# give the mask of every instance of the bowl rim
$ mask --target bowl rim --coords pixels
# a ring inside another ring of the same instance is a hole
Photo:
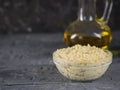
[[[104,64],[94,65],[76,65],[78,66],[67,64],[63,63],[65,64],[61,64],[59,63],[54,61],[54,63],[57,67],[57,65],[64,67],[72,67],[76,68],[87,67],[94,67],[92,68],[97,67],[102,67],[110,65],[112,63],[112,59],[110,62],[102,63]]]
[[[73,64],[67,62],[64,60],[62,59],[64,58],[60,58],[53,55],[53,61],[56,65],[60,65],[66,67],[64,66],[68,66],[71,67],[69,66],[74,67],[101,67],[109,65],[112,63],[112,56],[113,56],[111,52],[109,50],[105,50],[106,53],[109,53],[109,57],[108,55],[105,59],[109,59],[110,60],[104,63],[96,64],[75,64],[71,65]],[[64,62],[59,62],[59,61],[63,61]]]

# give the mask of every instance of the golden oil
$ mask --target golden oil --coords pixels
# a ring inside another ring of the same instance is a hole
[[[66,44],[66,45],[71,46],[75,45],[76,44],[86,45],[89,44],[92,46],[94,46],[104,49],[108,49],[108,46],[112,39],[112,36],[111,31],[108,25],[107,24],[110,14],[112,6],[112,4],[113,4],[111,0],[107,2],[106,2],[105,6],[106,4],[103,15],[100,19],[97,17],[96,8],[96,0],[77,0],[79,1],[78,3],[79,5],[78,16],[77,20],[76,20],[71,23],[70,24],[66,30],[65,29],[64,36],[64,40]]]
[[[112,39],[112,35],[110,29],[104,22],[104,21],[101,20],[101,21],[98,19],[94,20],[96,21],[86,21],[80,22],[82,21],[77,20],[70,24],[66,30],[65,29],[64,36],[64,40],[67,46],[72,46],[76,44],[86,45],[89,44],[92,46],[94,46],[104,49],[108,49],[108,46]]]

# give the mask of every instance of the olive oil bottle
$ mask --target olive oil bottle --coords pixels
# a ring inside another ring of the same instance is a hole
[[[100,19],[97,17],[96,12],[96,1],[94,0],[79,0],[79,12],[78,19],[74,21],[71,23],[70,24],[67,28],[64,33],[64,40],[67,46],[72,46],[76,44],[86,45],[89,44],[92,46],[96,46],[101,48],[104,49],[108,49],[108,46],[112,39],[112,36],[110,28],[107,24],[108,19],[111,11],[112,6],[112,2],[106,1],[109,2],[109,6],[106,5],[104,13],[102,18]]]

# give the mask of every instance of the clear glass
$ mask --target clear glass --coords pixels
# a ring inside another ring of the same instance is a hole
[[[61,74],[71,80],[82,81],[89,81],[97,79],[101,77],[107,70],[112,62],[112,53],[108,51],[105,52],[109,54],[108,55],[105,59],[106,62],[104,63],[102,63],[98,65],[96,63],[92,64],[90,64],[87,62],[89,64],[82,64],[84,65],[80,64],[78,65],[77,63],[77,65],[72,62],[68,62],[70,61],[59,57],[57,57],[53,56],[53,60],[57,68]]]
[[[89,44],[92,46],[96,46],[101,48],[104,49],[108,49],[108,45],[111,41],[112,40],[112,36],[110,28],[107,24],[110,14],[112,7],[112,0],[107,0],[106,3],[105,9],[102,18],[99,19],[97,16],[96,11],[96,0],[79,0],[79,9],[77,21],[76,19],[74,22],[70,23],[70,24],[66,30],[65,29],[64,36],[64,40],[67,46],[72,46],[76,44],[86,45]]]

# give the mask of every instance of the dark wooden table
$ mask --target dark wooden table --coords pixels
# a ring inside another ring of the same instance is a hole
[[[1,35],[0,38],[0,90],[120,90],[120,56],[119,54],[113,57],[113,62],[110,67],[108,71],[99,79],[94,81],[84,83],[82,82],[77,82],[69,80],[62,76],[57,70],[55,66],[52,61],[52,52],[57,49],[60,48],[65,47],[65,46],[62,39],[62,34],[58,33],[54,34],[29,34],[9,35]],[[110,49],[120,49],[120,42],[119,35],[120,37],[120,32],[114,32],[113,35],[113,41],[111,45],[110,44]]]

